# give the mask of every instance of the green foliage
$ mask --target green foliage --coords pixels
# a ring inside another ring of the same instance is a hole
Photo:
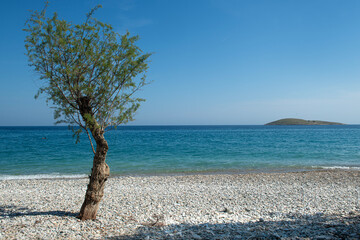
[[[57,123],[66,123],[70,125],[78,125],[85,130],[96,126],[104,130],[108,127],[125,123],[132,120],[135,113],[143,99],[135,97],[134,93],[146,84],[146,78],[145,73],[148,67],[148,61],[150,54],[144,54],[135,44],[139,36],[132,36],[128,33],[121,35],[115,32],[111,25],[103,23],[92,17],[100,5],[90,11],[87,15],[85,22],[81,24],[75,24],[59,19],[55,12],[50,18],[46,16],[47,4],[42,12],[33,11],[24,29],[27,33],[25,44],[30,65],[40,74],[42,85],[35,97],[45,93],[47,101],[54,109],[54,117]],[[81,107],[80,100],[85,97],[90,100],[85,112]],[[82,129],[76,129],[75,136],[79,135]]]

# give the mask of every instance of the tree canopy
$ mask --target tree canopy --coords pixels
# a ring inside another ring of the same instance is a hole
[[[114,31],[111,25],[103,23],[93,17],[94,12],[101,6],[99,5],[87,14],[85,22],[81,24],[75,24],[58,18],[57,12],[50,17],[46,17],[47,4],[43,11],[33,11],[24,29],[27,33],[25,44],[30,64],[40,76],[42,85],[37,94],[36,98],[41,94],[46,94],[48,103],[54,108],[54,117],[57,123],[66,123],[73,126],[79,125],[74,134],[78,137],[82,130],[86,130],[90,138],[88,130],[90,125],[96,121],[96,126],[104,130],[110,126],[115,126],[133,120],[133,116],[143,99],[135,97],[134,93],[146,84],[146,77],[145,73],[148,67],[149,53],[144,53],[135,44],[139,36],[131,36],[128,32],[122,35]],[[87,99],[91,112],[82,115],[80,107],[80,99]]]

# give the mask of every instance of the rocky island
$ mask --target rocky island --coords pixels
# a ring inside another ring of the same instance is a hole
[[[292,118],[285,118],[283,119],[282,119],[265,124],[266,125],[344,125],[346,124],[336,122],[332,122],[315,120],[308,120]]]

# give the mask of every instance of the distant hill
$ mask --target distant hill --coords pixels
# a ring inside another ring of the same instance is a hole
[[[312,120],[308,120],[292,118],[284,118],[286,119],[281,119],[276,121],[265,124],[266,125],[345,125],[342,123],[332,122],[324,121]]]

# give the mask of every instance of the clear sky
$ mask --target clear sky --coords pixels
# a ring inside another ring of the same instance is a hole
[[[133,35],[139,35],[141,39],[138,44],[146,52],[154,52],[147,76],[153,83],[145,87],[139,94],[147,100],[139,110],[133,123],[137,125],[218,124],[260,124],[286,117],[335,121],[353,124],[360,124],[360,0],[303,0],[299,1],[279,0],[128,0],[52,0],[50,4],[49,12],[57,11],[60,17],[78,23],[83,21],[87,12],[99,3],[104,6],[94,16],[100,20],[112,24],[116,31],[123,33],[127,30]],[[0,126],[23,125],[54,125],[52,110],[46,104],[44,98],[33,99],[39,85],[38,76],[27,64],[24,46],[25,34],[22,29],[31,9],[41,10],[44,5],[42,0],[7,0],[2,2],[0,10],[0,114]]]

